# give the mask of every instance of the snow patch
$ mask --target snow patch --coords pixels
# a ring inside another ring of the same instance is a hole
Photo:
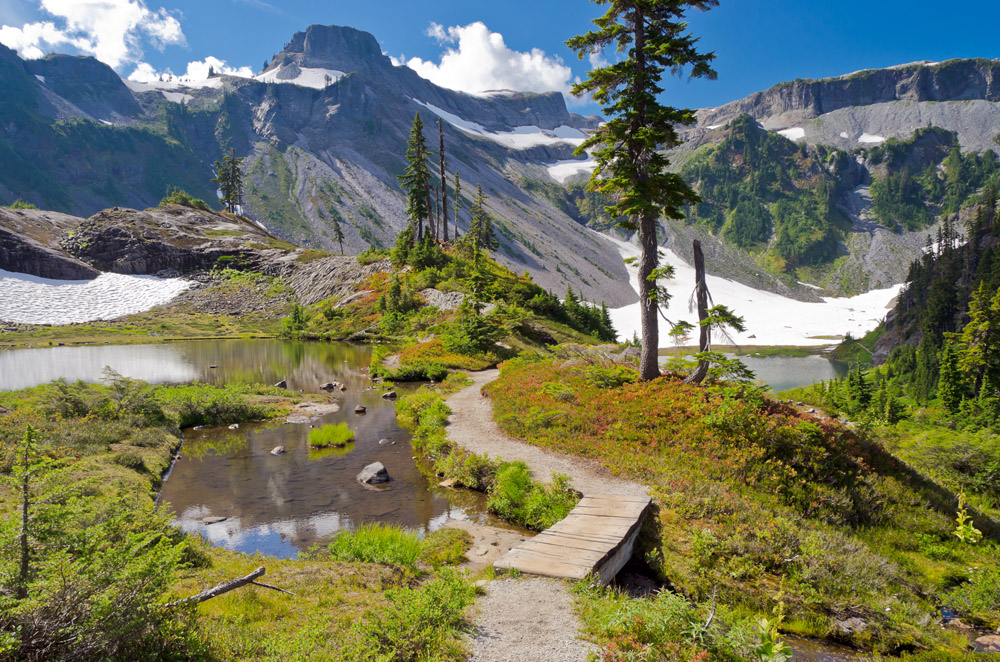
[[[558,127],[554,129],[542,129],[536,126],[524,126],[514,127],[510,132],[491,132],[481,125],[464,119],[432,104],[412,99],[416,103],[426,108],[457,128],[470,135],[488,139],[513,149],[520,150],[543,145],[567,144],[577,146],[583,143],[586,137],[584,133],[578,129],[564,125]]]
[[[290,84],[317,89],[324,89],[328,84],[332,84],[346,75],[344,72],[332,69],[299,67],[300,74],[293,78],[279,78],[279,73],[284,69],[280,68],[271,70],[254,77],[254,79],[260,82],[276,84]]]
[[[812,289],[817,290],[821,290],[824,289],[820,287],[815,285],[799,281],[797,283],[802,286]]]
[[[195,99],[192,95],[180,92],[170,92],[162,89],[161,94],[169,101],[180,104],[184,104]]]
[[[823,302],[802,302],[773,293],[755,289],[734,281],[708,275],[707,283],[715,303],[728,306],[745,319],[747,332],[732,335],[738,344],[809,346],[833,344],[833,340],[819,336],[839,336],[849,332],[855,337],[860,337],[877,326],[887,313],[889,305],[901,290],[902,284],[848,298],[823,297]],[[672,321],[686,320],[697,328],[697,313],[689,310],[688,304],[694,285],[694,269],[668,248],[661,248],[667,263],[674,267],[675,278],[665,283],[672,295],[665,314]],[[611,319],[620,338],[630,338],[641,329],[639,303],[610,310]],[[638,257],[640,249],[626,242],[602,235],[616,246],[623,257]],[[633,289],[637,281],[637,267],[627,265]],[[661,332],[661,347],[670,346],[670,338]],[[726,342],[716,338],[717,343]]]
[[[101,119],[102,120],[98,120],[103,124],[108,126],[112,126],[114,125],[113,122],[107,120]]]
[[[721,128],[726,125],[724,124],[716,124],[714,125],[710,125],[706,127],[709,130],[713,130]]]
[[[35,74],[37,75],[34,76],[43,84],[47,83],[46,82],[46,80],[44,76]]]
[[[886,138],[878,135],[872,135],[867,133],[863,133],[858,139],[858,142],[864,144],[879,144],[885,142]]]
[[[576,174],[593,172],[597,165],[596,161],[590,160],[562,160],[546,166],[550,176],[561,184],[565,184],[567,179]]]
[[[18,323],[60,325],[115,318],[144,311],[168,302],[192,286],[192,282],[179,278],[163,279],[152,276],[141,276],[105,273],[92,280],[76,281],[47,279],[25,274],[0,270],[0,320]]]
[[[805,132],[804,128],[798,127],[795,127],[777,131],[778,134],[783,136],[788,139],[794,141],[802,140],[805,136]]]
[[[849,134],[846,132],[842,132],[839,134],[841,138],[847,139],[849,138]]]
[[[173,76],[168,79],[145,82],[140,82],[127,79],[121,79],[126,86],[134,92],[142,92],[185,89],[188,88],[221,88],[223,84],[223,79],[216,77],[205,79],[191,79],[184,77],[175,77]]]

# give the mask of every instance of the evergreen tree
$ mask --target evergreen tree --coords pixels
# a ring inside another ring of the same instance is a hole
[[[406,157],[407,163],[404,174],[397,177],[402,187],[407,193],[407,213],[413,233],[414,246],[423,238],[423,223],[429,219],[430,211],[429,197],[430,173],[426,163],[429,156],[423,132],[423,125],[420,115],[416,112],[411,128],[410,136],[407,145]]]
[[[938,395],[948,412],[952,414],[958,413],[964,394],[965,386],[962,372],[959,366],[958,354],[951,342],[946,342],[940,354],[940,376],[938,388]]]
[[[991,299],[985,282],[981,282],[978,289],[974,292],[969,305],[969,321],[959,336],[963,348],[958,363],[962,370],[973,377],[973,396],[978,398],[983,392],[984,387],[995,389],[1000,388],[1000,290]]]
[[[225,155],[222,161],[215,161],[213,165],[217,176],[210,181],[217,185],[222,195],[221,201],[229,213],[242,213],[243,201],[243,176],[242,172],[243,158],[236,156],[235,149],[231,149],[229,154]]]
[[[654,279],[658,263],[656,228],[659,217],[683,218],[683,207],[701,200],[680,176],[667,170],[668,161],[662,152],[680,143],[675,126],[693,123],[694,112],[662,105],[657,98],[664,90],[658,83],[665,71],[676,72],[689,68],[692,77],[715,78],[710,64],[715,54],[697,52],[695,38],[686,31],[685,12],[690,8],[705,10],[717,5],[717,0],[594,0],[599,4],[610,5],[605,15],[593,21],[598,29],[570,39],[567,43],[581,59],[612,46],[623,56],[620,61],[592,70],[587,79],[573,86],[574,95],[592,93],[609,120],[578,148],[578,154],[591,149],[597,164],[588,187],[617,198],[615,204],[604,208],[611,218],[626,218],[620,225],[638,231],[643,252],[639,261],[639,281],[642,340],[640,378],[646,380],[658,377],[658,289]]]
[[[469,233],[473,238],[477,250],[495,251],[499,246],[493,227],[493,221],[486,209],[486,200],[480,184],[477,190],[477,194],[472,206],[472,218],[469,229]]]
[[[340,249],[341,255],[344,252],[343,247],[343,240],[345,236],[343,232],[338,218],[334,215],[332,228],[334,235],[334,240],[338,242]]]

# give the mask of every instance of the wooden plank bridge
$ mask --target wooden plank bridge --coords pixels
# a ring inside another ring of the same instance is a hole
[[[517,570],[523,573],[580,580],[593,573],[604,584],[609,583],[630,558],[637,535],[651,502],[647,496],[589,495],[584,496],[568,516],[545,531],[517,546],[494,563],[496,569]]]

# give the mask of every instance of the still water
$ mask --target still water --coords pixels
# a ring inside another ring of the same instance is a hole
[[[199,381],[210,383],[275,383],[284,378],[290,390],[319,393],[322,382],[339,381],[347,390],[334,392],[340,410],[303,425],[277,421],[245,424],[236,429],[185,430],[185,442],[159,497],[160,506],[172,509],[182,530],[200,534],[215,544],[243,552],[257,552],[289,558],[344,528],[375,519],[427,532],[441,526],[450,518],[490,521],[480,495],[438,488],[419,470],[410,445],[408,433],[396,423],[394,403],[372,389],[366,371],[372,353],[370,347],[341,344],[262,340],[244,341],[229,340],[152,345],[71,347],[0,352],[0,391],[28,387],[59,378],[98,381],[106,365],[123,375],[155,383]],[[311,451],[307,443],[310,425],[346,422],[357,437],[345,450]],[[384,464],[393,480],[382,488],[363,487],[354,477],[365,465],[378,461]],[[364,416],[353,413],[359,403],[368,409]],[[271,455],[275,446],[285,446],[285,454]],[[207,517],[227,518],[220,522],[205,524]]]
[[[738,358],[751,370],[755,373],[758,382],[767,384],[774,393],[846,376],[850,368],[849,364],[814,355],[799,357],[775,356],[759,357],[726,353],[727,358]],[[663,365],[673,357],[660,356],[660,361]]]

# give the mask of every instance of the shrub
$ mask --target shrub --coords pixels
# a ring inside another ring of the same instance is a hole
[[[567,516],[580,498],[570,489],[568,476],[553,473],[551,486],[544,486],[532,483],[529,470],[523,462],[504,463],[496,473],[487,495],[487,504],[490,511],[507,520],[535,530],[544,530]]]
[[[34,204],[23,200],[19,198],[12,203],[8,208],[14,210],[29,210],[38,209],[38,207]]]
[[[466,560],[465,554],[472,546],[472,537],[468,532],[458,528],[445,527],[428,534],[421,542],[421,549],[420,560],[425,563],[435,568],[445,565],[452,565],[461,563]]]
[[[309,434],[309,443],[313,448],[342,447],[353,441],[355,437],[354,431],[350,430],[346,423],[340,423],[333,425],[325,425],[320,428],[311,430]]]
[[[414,569],[421,552],[421,545],[417,534],[394,525],[375,522],[363,524],[353,530],[340,532],[327,547],[334,560],[392,564]]]
[[[115,456],[113,461],[117,464],[126,468],[137,471],[141,473],[147,470],[144,460],[141,454],[132,450],[127,450]]]
[[[175,204],[207,211],[211,210],[207,203],[201,199],[195,198],[186,192],[175,186],[172,191],[160,201],[159,206],[163,207],[169,204]]]
[[[387,591],[388,607],[378,610],[355,627],[355,636],[345,651],[348,660],[414,661],[427,659],[427,651],[441,651],[434,659],[461,659],[463,651],[457,637],[465,624],[464,612],[473,603],[476,590],[463,573],[447,568],[441,570],[439,575],[416,588],[400,588]]]

